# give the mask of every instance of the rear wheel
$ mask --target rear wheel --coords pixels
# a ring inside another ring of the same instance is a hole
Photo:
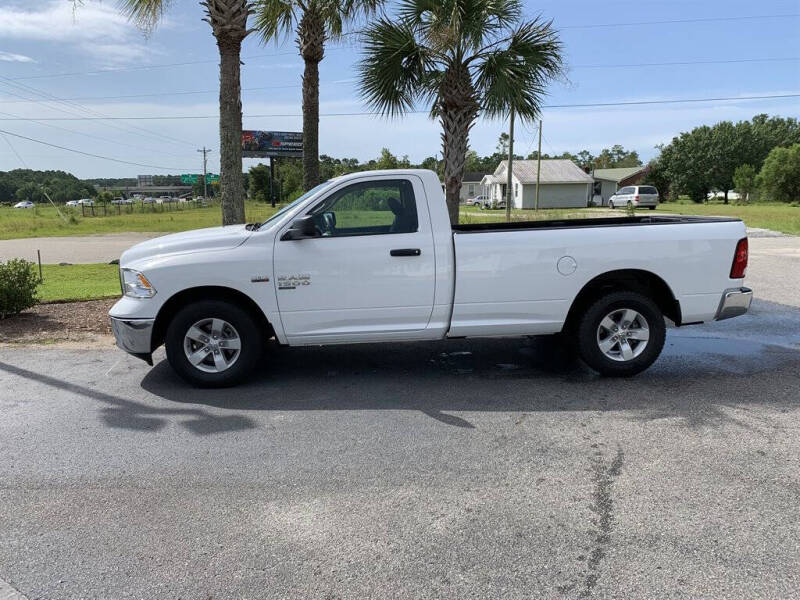
[[[207,300],[190,304],[179,311],[170,323],[165,336],[165,346],[168,361],[175,371],[188,382],[199,387],[224,387],[236,384],[249,374],[260,357],[262,346],[258,325],[249,312],[234,304],[216,300]]]
[[[649,209],[650,210],[655,210],[656,208],[655,204],[654,206],[650,206]]]
[[[587,310],[580,322],[577,331],[577,343],[580,356],[592,369],[605,376],[632,376],[648,368],[660,356],[665,340],[666,330],[663,315],[657,305],[648,297],[635,292],[610,292],[596,300]]]

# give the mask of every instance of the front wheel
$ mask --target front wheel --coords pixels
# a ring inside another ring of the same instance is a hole
[[[218,300],[206,300],[187,305],[176,314],[167,328],[165,345],[168,362],[183,379],[198,387],[225,387],[237,384],[252,371],[261,354],[262,346],[259,327],[249,312],[234,304]]]
[[[660,355],[665,341],[666,329],[662,312],[649,297],[635,292],[610,292],[599,298],[588,308],[580,322],[577,331],[577,343],[580,356],[592,369],[605,376],[632,376],[648,368]]]
[[[649,209],[650,210],[656,210],[656,206],[652,206],[648,207]]]

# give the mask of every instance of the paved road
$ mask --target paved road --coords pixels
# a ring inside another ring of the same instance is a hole
[[[145,240],[164,235],[163,233],[117,233],[86,236],[77,236],[30,238],[6,240],[0,240],[0,262],[13,258],[22,258],[33,261],[37,261],[37,249],[41,251],[42,263],[53,264],[64,262],[75,264],[84,263],[106,263],[119,258],[122,253],[133,245]]]
[[[800,591],[800,308],[769,300],[783,291],[781,281],[764,286],[750,314],[730,321],[669,331],[664,356],[647,372],[631,380],[601,379],[567,357],[555,340],[505,340],[273,350],[258,378],[234,391],[199,391],[186,388],[161,361],[153,369],[119,352],[49,348],[0,349],[0,579],[29,598],[533,598],[797,598]],[[779,267],[765,253],[763,267],[752,266],[754,280]]]

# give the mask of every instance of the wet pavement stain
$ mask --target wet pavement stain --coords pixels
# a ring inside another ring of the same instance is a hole
[[[618,447],[617,452],[610,465],[606,467],[603,452],[597,448],[590,459],[592,476],[594,487],[590,509],[596,516],[593,522],[595,527],[591,534],[592,547],[586,560],[587,569],[582,588],[578,596],[580,598],[589,598],[601,575],[601,567],[607,552],[614,524],[614,516],[612,490],[615,479],[620,475],[624,461],[624,454],[622,448]]]

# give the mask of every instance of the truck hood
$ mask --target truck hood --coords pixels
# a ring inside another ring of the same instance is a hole
[[[232,225],[226,226],[200,229],[167,235],[142,242],[132,247],[123,253],[120,259],[120,265],[125,265],[135,261],[168,255],[192,252],[231,249],[240,245],[252,235],[252,231],[248,231],[245,225]]]

